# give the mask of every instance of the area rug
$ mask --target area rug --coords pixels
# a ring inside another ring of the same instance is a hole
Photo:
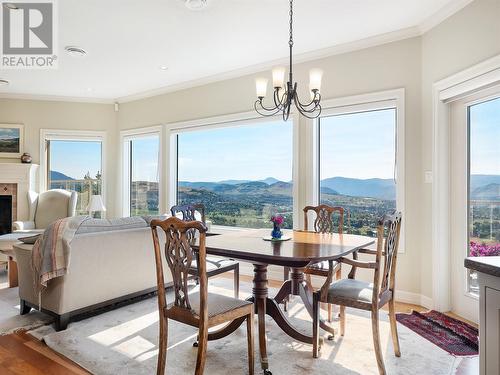
[[[56,332],[48,326],[33,331],[34,335],[42,338],[48,346],[82,366],[95,375],[138,375],[155,373],[158,349],[158,315],[156,297],[84,320],[70,324],[66,331]],[[297,342],[282,332],[271,319],[267,320],[268,353],[270,368],[274,375],[297,375],[307,373],[326,375],[378,374],[371,335],[371,323],[369,314],[348,309],[345,338],[338,337],[333,341],[325,340],[319,359],[312,359],[312,346]],[[461,359],[450,355],[406,327],[399,325],[402,358],[396,358],[393,351],[387,314],[381,311],[381,340],[388,374],[419,374],[436,375],[453,374]],[[209,342],[205,374],[213,375],[247,374],[246,330],[242,327],[231,335],[218,341]],[[167,363],[167,374],[190,374],[194,372],[197,351],[192,345],[196,337],[196,329],[170,320],[169,329]],[[311,321],[303,305],[293,300],[288,313],[293,324],[303,332],[311,332]],[[210,292],[232,295],[232,280],[220,278],[210,282]],[[251,284],[241,283],[241,297],[249,296]],[[256,373],[261,373],[258,361],[258,342],[256,338]]]
[[[12,333],[19,330],[28,330],[48,324],[52,322],[53,318],[37,311],[33,311],[29,314],[23,316],[19,315],[20,311],[18,288],[4,288],[0,290],[0,335],[4,335]]]
[[[396,314],[397,321],[409,328],[428,340],[451,354],[459,356],[465,356],[478,355],[478,330],[470,325],[466,323],[448,316],[439,312],[433,310],[425,313],[421,313],[414,311],[410,314]]]

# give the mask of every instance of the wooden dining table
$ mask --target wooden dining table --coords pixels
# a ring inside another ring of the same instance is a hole
[[[249,299],[254,303],[258,321],[259,344],[261,364],[265,374],[270,375],[265,324],[265,314],[269,315],[284,332],[296,340],[302,342],[312,344],[312,336],[299,331],[295,328],[279,306],[288,295],[295,295],[300,297],[310,315],[312,315],[312,292],[304,279],[303,269],[308,265],[319,262],[338,259],[374,243],[374,238],[356,235],[344,234],[323,234],[305,231],[283,231],[285,237],[291,237],[286,241],[267,241],[263,239],[270,234],[268,229],[229,229],[219,230],[215,229],[206,237],[206,250],[207,254],[230,258],[253,264],[254,273],[252,295]],[[291,276],[289,280],[285,281],[274,297],[268,296],[268,288],[267,269],[269,265],[285,266],[291,268]],[[245,319],[237,319],[221,329],[209,333],[208,340],[215,340],[226,336],[233,332],[243,323]],[[333,327],[329,326],[325,321],[321,320],[320,327],[334,335]]]

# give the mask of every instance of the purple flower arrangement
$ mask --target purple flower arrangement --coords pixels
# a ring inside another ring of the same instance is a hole
[[[492,244],[484,243],[479,243],[472,241],[470,241],[470,256],[474,257],[485,256],[500,256],[500,243],[490,243]]]
[[[284,217],[280,215],[273,215],[270,220],[273,224],[273,230],[271,233],[271,237],[274,239],[279,239],[282,237],[281,226],[284,222]]]

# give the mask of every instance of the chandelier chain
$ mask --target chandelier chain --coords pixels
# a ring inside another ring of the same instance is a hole
[[[289,46],[292,47],[293,45],[293,0],[290,0],[290,13],[289,11],[290,19],[289,23],[290,27],[290,31]]]

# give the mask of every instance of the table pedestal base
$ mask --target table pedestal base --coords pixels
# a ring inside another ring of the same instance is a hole
[[[300,332],[293,327],[288,318],[278,306],[289,294],[300,296],[308,312],[312,316],[313,310],[312,303],[310,299],[312,292],[310,288],[304,280],[302,270],[298,269],[293,269],[291,275],[291,279],[286,281],[279,290],[275,298],[268,298],[267,265],[258,264],[254,264],[253,296],[247,299],[255,304],[255,311],[258,316],[259,347],[261,360],[261,366],[265,373],[270,375],[267,351],[267,340],[265,326],[265,315],[270,316],[285,333],[296,340],[302,342],[309,344],[313,344],[313,339],[312,335],[308,335]],[[229,323],[224,327],[216,331],[209,333],[208,340],[216,340],[224,337],[235,331],[245,320],[245,318],[239,318]],[[321,319],[320,325],[323,329],[334,335],[334,329]]]

